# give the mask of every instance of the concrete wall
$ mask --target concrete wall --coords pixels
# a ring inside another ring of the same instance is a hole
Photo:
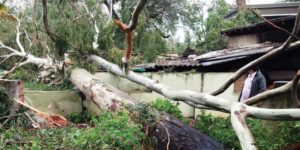
[[[247,35],[241,35],[233,36],[229,37],[228,46],[230,48],[239,48],[245,46],[251,45],[259,43],[259,41],[256,34],[251,34]]]
[[[178,90],[188,89],[189,90],[193,90],[197,92],[209,92],[219,87],[232,73],[143,73],[140,75],[146,76],[166,85]],[[82,102],[81,98],[77,92],[71,91],[25,91],[25,96],[31,105],[36,108],[46,112],[52,113],[56,113],[64,115],[71,113],[78,113],[82,112]],[[144,102],[150,102],[160,97],[162,98],[164,97],[144,87],[127,80],[108,73],[96,73],[96,76],[100,78],[104,81],[128,93],[133,97],[140,100]],[[260,107],[273,108],[288,108],[297,106],[291,101],[289,93],[284,95],[278,96],[274,98],[263,103],[256,105]],[[196,117],[201,111],[201,110],[193,108],[181,102],[179,106],[185,117]],[[236,101],[240,93],[235,93],[232,85],[222,94],[219,96],[231,100]],[[87,106],[89,111],[98,115],[99,111],[91,101],[87,100]],[[226,117],[229,115],[224,113],[213,111],[205,111],[205,113],[210,113],[214,116],[221,117]]]
[[[198,92],[209,92],[215,89],[221,85],[224,81],[230,77],[232,73],[141,73],[141,75],[148,77],[161,83],[171,87],[177,90],[182,90],[186,89],[191,90]],[[144,102],[151,102],[157,98],[162,98],[165,97],[152,91],[144,87],[127,80],[111,74],[103,72],[99,72],[95,74],[95,75],[105,82],[106,82],[126,92],[133,97],[140,100]],[[179,107],[180,109],[186,117],[193,117],[198,114],[199,114],[200,110],[196,109],[196,110],[185,103],[179,102],[180,103]],[[237,100],[239,93],[233,93],[233,86],[230,86],[230,88],[219,96],[232,100]],[[226,114],[212,111],[206,111],[216,116],[227,116]]]
[[[73,91],[25,91],[25,97],[31,106],[32,106],[40,110],[51,113],[55,113],[63,115],[66,115],[72,113],[78,113],[82,112],[82,102],[81,98],[78,93],[77,93]]]

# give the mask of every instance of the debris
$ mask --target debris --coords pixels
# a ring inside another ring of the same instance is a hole
[[[63,116],[56,114],[51,114],[43,112],[24,103],[20,101],[17,101],[18,103],[34,112],[36,116],[41,118],[45,121],[40,123],[38,123],[33,125],[33,126],[38,127],[47,128],[64,127],[68,125],[68,121]]]

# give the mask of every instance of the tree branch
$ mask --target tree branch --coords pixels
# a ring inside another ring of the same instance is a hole
[[[237,71],[219,88],[211,93],[211,95],[218,95],[222,93],[234,82],[241,76],[244,74],[252,67],[262,63],[268,60],[285,52],[290,50],[291,49],[299,47],[300,44],[299,41],[297,41],[293,43],[290,44],[291,40],[292,42],[292,37],[290,36],[280,47],[276,48],[273,49],[273,50],[257,59],[249,63]],[[293,30],[292,34],[294,35],[298,33],[300,26],[300,8],[298,8],[298,13],[295,21]]]
[[[288,92],[291,88],[292,82],[288,82],[288,83],[280,87],[270,90],[264,92],[254,96],[243,102],[244,103],[248,105],[253,105],[266,100],[271,98]]]
[[[252,67],[262,63],[274,57],[291,50],[300,47],[300,41],[299,41],[292,43],[285,47],[285,44],[279,47],[274,49],[268,53],[253,61],[244,66],[234,73],[222,86],[215,91],[210,93],[212,94],[210,95],[215,95],[215,96],[220,94],[224,92],[228,87],[240,77],[244,74]]]
[[[248,127],[245,120],[248,114],[245,107],[242,105],[234,105],[231,110],[231,123],[239,139],[241,146],[243,150],[257,150],[257,149],[253,136]]]
[[[135,9],[133,13],[132,18],[128,27],[130,30],[134,30],[136,28],[138,21],[139,15],[142,10],[145,6],[147,2],[147,0],[140,0]]]
[[[111,13],[113,14],[111,14],[115,21],[116,20],[120,20],[120,18],[113,8],[108,2],[109,1],[105,0],[104,1],[105,6],[109,9],[107,10],[111,10]]]
[[[140,0],[137,5],[133,13],[132,18],[130,22],[129,26],[128,26],[120,21],[119,19],[115,19],[115,22],[118,27],[124,32],[125,32],[126,36],[127,48],[125,52],[124,56],[122,59],[122,61],[124,65],[124,69],[127,74],[128,70],[130,57],[133,49],[133,31],[137,26],[139,15],[142,10],[145,6],[147,2],[147,0]]]
[[[126,75],[118,66],[107,61],[102,58],[95,55],[92,55],[88,58],[99,66],[112,73],[116,75],[127,79],[131,81],[144,86],[170,99],[175,101],[192,102],[192,103],[209,107],[219,110],[227,112],[232,112],[233,107],[236,105],[243,105],[240,107],[245,107],[245,109],[251,117],[268,120],[300,120],[300,109],[275,109],[259,108],[251,106],[246,105],[240,102],[236,102],[232,101],[222,98],[210,95],[206,93],[199,93],[194,91],[184,90],[175,90],[169,87],[143,76],[141,76],[133,72],[130,72]]]
[[[94,17],[95,17],[89,10],[86,4],[84,2],[83,5],[87,13],[87,15],[88,13],[90,17],[92,21],[92,22],[94,25],[94,29],[95,31],[94,36],[94,40],[92,44],[93,44],[93,49],[97,49],[99,46],[98,41],[99,33],[99,29],[97,25],[97,23]]]
[[[287,30],[281,27],[276,25],[263,17],[255,11],[252,9],[248,8],[254,15],[264,21],[269,24],[275,28],[284,32],[288,34],[292,37],[297,40],[300,40],[300,39],[297,35],[293,34]]]
[[[9,71],[5,71],[5,72],[2,78],[3,79],[7,78],[7,77],[19,67],[23,66],[26,61],[22,62],[27,56],[30,52],[30,51],[20,59],[19,62],[14,65],[14,67],[12,67]]]
[[[53,33],[51,32],[49,26],[48,22],[47,9],[47,0],[42,0],[43,12],[43,21],[45,30],[48,35],[53,42],[55,42],[57,36]]]
[[[231,101],[225,100],[221,98],[212,96],[208,94],[204,93],[199,93],[192,91],[184,90],[180,90],[176,91],[169,87],[156,82],[156,81],[150,79],[146,77],[141,76],[131,71],[127,74],[122,71],[118,66],[107,61],[102,58],[95,55],[91,55],[89,59],[94,62],[99,66],[112,73],[127,79],[131,81],[144,86],[156,92],[165,96],[170,99],[177,101],[190,102],[195,103],[193,104],[203,105],[214,108],[223,110],[230,113],[230,109],[231,105],[235,102]]]
[[[293,101],[298,105],[296,106],[300,107],[300,102],[297,92],[298,94],[297,89],[300,78],[300,68],[297,73],[293,79],[292,82],[291,90],[291,94]]]
[[[17,55],[22,55],[20,54],[22,53],[17,50],[12,48],[5,45],[0,41],[0,48],[3,48],[8,50],[16,54]]]
[[[21,53],[25,53],[24,47],[23,46],[20,41],[20,34],[21,36],[20,30],[21,22],[19,18],[15,17],[16,21],[17,21],[16,30],[17,31],[16,36],[16,41],[19,48],[21,52]]]

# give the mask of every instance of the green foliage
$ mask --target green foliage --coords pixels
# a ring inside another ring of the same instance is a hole
[[[248,118],[246,121],[255,139],[258,148],[263,150],[268,149],[272,150],[273,149],[279,149],[285,146],[290,144],[299,142],[300,138],[299,129],[300,131],[300,125],[299,127],[300,122],[280,122],[278,127],[279,127],[277,132],[275,132],[269,127],[260,120]],[[198,116],[195,126],[199,131],[208,135],[214,138],[218,141],[224,144],[227,148],[241,149],[238,139],[233,129],[229,118],[216,118],[206,114],[203,111],[202,114]]]
[[[0,116],[7,116],[9,113],[9,109],[8,109],[11,104],[11,102],[10,102],[8,97],[5,92],[4,88],[0,88]],[[1,118],[0,121],[1,123]]]
[[[229,5],[224,1],[226,0],[215,0],[217,1],[213,1],[212,6],[209,8],[208,17],[204,22],[202,25],[204,29],[196,33],[198,37],[198,43],[197,47],[203,51],[210,51],[224,48],[227,44],[227,40],[223,37],[220,35],[221,31],[227,28],[229,28],[233,26],[231,22],[227,20],[224,19],[225,15],[229,12]]]
[[[4,4],[0,3],[0,13],[7,13],[8,11],[8,9]]]
[[[206,52],[220,49],[224,49],[227,45],[228,39],[221,35],[221,31],[223,31],[231,28],[242,27],[257,23],[260,21],[251,11],[247,10],[239,14],[232,20],[228,20],[223,17],[229,13],[230,9],[229,5],[223,0],[214,0],[209,8],[208,12],[208,16],[206,20],[203,19],[203,13],[196,13],[200,10],[204,8],[204,7],[195,8],[191,8],[195,15],[192,15],[191,19],[188,24],[192,30],[193,29],[196,33],[197,38],[198,36],[197,44],[197,48],[204,52]]]
[[[0,130],[0,149],[18,149],[22,148],[27,149],[97,149],[101,148],[122,149],[139,149],[141,145],[141,141],[146,137],[142,131],[141,133],[141,126],[137,125],[131,124],[129,120],[129,116],[128,112],[119,112],[115,114],[110,112],[103,112],[97,117],[90,117],[91,128],[76,128],[76,126],[71,126],[64,128],[46,129],[36,130],[25,130],[16,126],[12,126],[12,127],[6,130]],[[77,117],[74,114],[73,117]],[[14,144],[10,144],[11,141]]]
[[[16,79],[28,82],[33,82],[37,81],[35,80],[37,77],[37,75],[36,72],[32,69],[36,67],[25,66],[27,67],[21,68],[20,68],[14,71],[11,77],[12,79]]]
[[[67,115],[67,119],[68,121],[73,123],[78,124],[84,123],[89,124],[91,121],[95,116],[94,116],[87,112],[85,112],[80,114],[76,113],[72,113]]]
[[[142,34],[144,35],[141,37],[140,37],[138,46],[137,48],[138,52],[142,53],[144,60],[144,62],[153,62],[156,58],[157,55],[160,54],[164,53],[166,50],[166,44],[165,42],[157,32],[147,32]]]
[[[232,27],[236,28],[248,26],[259,22],[262,21],[257,17],[249,10],[248,9],[238,14],[232,21],[232,22],[234,26]],[[257,12],[258,14],[260,13],[258,12]]]
[[[230,122],[230,118],[225,119],[223,118],[217,118],[210,116],[212,115],[207,115],[203,113],[204,114],[199,115],[196,122],[195,127],[196,129],[200,130],[201,133],[204,133],[212,137],[218,141],[222,143],[227,147],[231,148],[240,149],[240,146],[239,141],[232,127]]]
[[[65,81],[61,84],[57,85],[50,85],[42,83],[36,82],[26,82],[24,83],[25,89],[29,90],[33,90],[50,91],[54,91],[69,90],[73,90],[73,86],[74,87],[69,81]]]
[[[159,111],[168,113],[169,114],[181,120],[184,120],[184,118],[182,114],[182,113],[177,106],[180,104],[178,102],[176,105],[172,104],[170,100],[167,99],[157,98],[151,105]]]

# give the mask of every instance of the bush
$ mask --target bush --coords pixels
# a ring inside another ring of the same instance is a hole
[[[84,128],[80,129],[75,126],[71,125],[65,128],[44,129],[38,130],[27,130],[14,126],[7,130],[0,130],[0,149],[67,149],[99,149],[103,148],[120,149],[136,149],[140,148],[142,141],[145,137],[144,133],[141,130],[141,126],[139,125],[131,124],[129,120],[129,112],[119,112],[115,114],[110,112],[103,112],[97,117],[90,117],[88,121],[90,122],[90,128]],[[75,117],[74,113],[71,117]]]
[[[246,122],[252,133],[255,139],[256,144],[258,148],[264,150],[268,150],[279,149],[283,147],[300,141],[300,127],[299,129],[300,122],[295,121],[293,122],[284,121],[279,123],[278,130],[279,131],[275,132],[270,128],[266,127],[263,121],[257,119],[247,118]],[[202,112],[202,114],[198,116],[197,121],[195,126],[199,131],[208,135],[225,145],[225,147],[236,149],[241,149],[239,141],[232,127],[231,123],[230,118],[216,118],[206,114]]]
[[[169,114],[181,120],[185,120],[182,114],[182,113],[177,106],[180,104],[178,102],[176,105],[172,104],[170,100],[161,98],[157,98],[151,105],[159,111],[168,113]]]
[[[278,123],[278,128],[276,132],[270,128],[262,121],[257,119],[247,118],[246,122],[252,133],[255,139],[258,148],[264,150],[268,150],[279,149],[283,147],[294,143],[298,143],[300,140],[300,121],[283,121]],[[225,147],[235,149],[241,149],[239,141],[233,128],[231,124],[230,117],[226,118],[217,118],[203,112],[196,118],[195,128],[199,130],[202,133],[206,134],[211,137],[224,144]],[[181,112],[177,107],[177,105],[172,104],[169,100],[165,99],[159,99],[161,98],[155,100],[152,104],[157,110],[166,112],[180,119],[184,118],[181,113]],[[275,124],[272,121],[271,124]]]

